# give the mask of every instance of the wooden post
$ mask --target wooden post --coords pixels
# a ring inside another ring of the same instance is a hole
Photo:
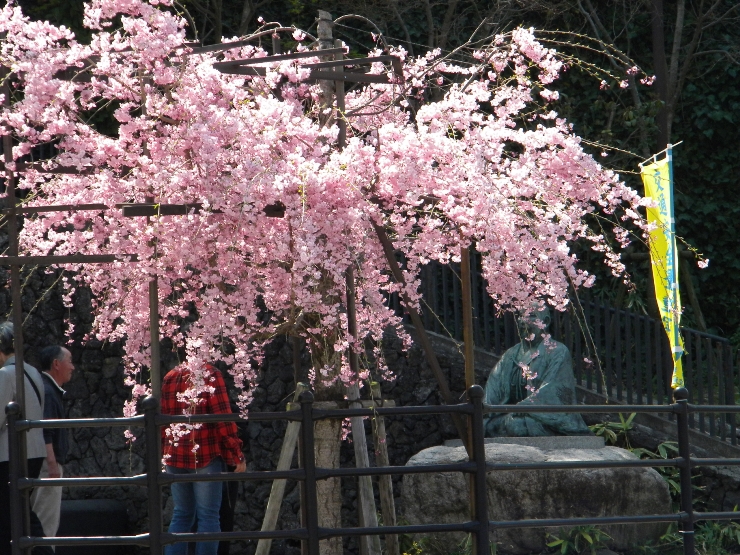
[[[150,336],[150,351],[151,355],[150,370],[151,395],[157,399],[160,399],[161,391],[161,370],[160,366],[161,362],[160,347],[159,324],[158,301],[158,281],[156,272],[149,283],[149,314]],[[154,204],[155,200],[154,197],[146,197],[145,202]],[[156,260],[156,239],[153,238],[155,251],[154,257]],[[151,223],[150,217],[146,222]]]
[[[347,126],[345,115],[345,95],[344,80],[337,80],[334,84],[337,101],[337,111],[338,139],[338,145],[340,150],[346,146]],[[343,46],[341,40],[336,40],[334,44],[334,48],[340,48]],[[335,55],[335,60],[343,60],[343,56],[341,53]],[[336,70],[343,72],[344,68],[343,66],[339,66]]]
[[[377,527],[378,523],[371,476],[359,476],[358,481],[358,510],[361,527]],[[356,468],[370,468],[370,463],[363,417],[351,417],[351,425],[356,463]],[[360,544],[361,552],[370,555],[381,555],[380,537],[376,535],[360,536]],[[360,397],[358,385],[354,384],[348,387],[347,395],[350,402],[349,408],[361,408],[362,404],[358,402]]]
[[[331,49],[333,46],[333,23],[331,13],[322,10],[318,11],[317,33],[319,46],[319,50]],[[320,98],[320,108],[319,121],[321,126],[328,125],[331,121],[331,108],[333,105],[333,81],[321,80],[318,83],[321,91]],[[321,58],[324,61],[331,61],[331,58],[325,56]]]
[[[286,485],[287,479],[277,479],[273,482],[262,526],[261,531],[271,531],[275,529]],[[278,471],[289,470],[296,448],[300,427],[300,421],[291,421],[288,425],[283,442],[277,467]],[[269,555],[272,539],[260,539],[256,550],[255,555]],[[297,382],[293,402],[297,403],[301,393],[308,390],[307,384]],[[289,402],[287,410],[294,408]]]
[[[378,525],[371,476],[359,476],[358,481],[358,509],[360,525],[364,527],[377,527]],[[370,464],[363,418],[358,416],[350,418],[353,437],[353,444],[357,468],[369,468]],[[357,341],[356,309],[355,300],[356,295],[353,266],[349,265],[345,275],[346,281],[348,331],[353,340]],[[378,535],[360,536],[360,550],[363,555],[381,555],[380,539]],[[347,392],[350,408],[361,408],[359,387],[356,383],[349,386]],[[359,364],[358,353],[350,346],[349,357],[350,367],[353,375],[356,379],[359,374]]]
[[[379,476],[379,490],[381,506],[381,513],[384,526],[397,526],[392,480],[390,475]],[[374,441],[376,453],[376,467],[390,466],[386,437],[387,439],[384,417],[376,415],[373,427]],[[388,534],[385,538],[386,555],[400,555],[400,549],[397,534]],[[381,400],[381,391],[379,382],[371,382],[371,396],[373,401],[377,403]]]
[[[471,285],[470,252],[468,247],[462,247],[461,252],[461,265],[463,329],[466,390],[470,389],[475,383],[474,346]],[[476,499],[475,474],[469,474],[469,505],[471,522],[476,519]],[[472,432],[472,426],[468,426],[465,442],[469,456],[472,452],[473,439]],[[477,536],[472,533],[473,553],[477,553]]]
[[[21,264],[12,264],[10,268],[11,278],[11,289],[12,319],[14,331],[14,346],[16,383],[15,402],[20,405],[20,413],[19,418],[25,418],[25,369],[23,339],[23,325],[22,302],[20,273],[21,269]],[[7,169],[13,163],[12,148],[12,137],[9,133],[2,138],[3,152],[3,158],[6,170],[6,201],[8,228],[8,256],[18,256],[18,231],[17,204],[14,172]],[[23,528],[24,534],[30,533],[30,517],[29,500],[30,490],[26,489],[22,493],[23,507]],[[21,463],[19,474],[20,478],[26,477],[27,469],[27,451],[26,436],[27,432],[22,432],[20,445]],[[5,107],[10,107],[10,69],[3,68],[3,82],[2,89]],[[5,410],[4,406],[0,410]]]

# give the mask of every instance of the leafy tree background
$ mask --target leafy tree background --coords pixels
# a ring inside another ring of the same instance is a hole
[[[450,0],[446,1],[414,0],[179,0],[176,6],[192,20],[201,42],[210,43],[252,31],[259,26],[258,17],[315,32],[317,11],[322,8],[337,16],[353,13],[372,19],[390,43],[402,46],[416,55],[437,47],[449,52],[466,41],[477,28],[480,37],[522,25],[544,30],[538,36],[572,58],[570,68],[556,85],[561,94],[558,112],[574,124],[576,133],[591,140],[594,154],[606,153],[601,162],[619,171],[632,187],[642,190],[636,163],[661,148],[659,119],[668,106],[671,111],[670,143],[684,142],[674,150],[677,233],[711,261],[708,268],[700,271],[692,261],[692,278],[709,331],[730,338],[740,346],[740,145],[740,89],[737,85],[740,68],[740,10],[736,0],[679,0],[663,4],[662,0],[549,0]],[[637,289],[620,296],[618,282],[605,276],[597,282],[596,294],[607,301],[650,312],[651,300],[647,263],[631,261],[628,266]],[[31,17],[69,26],[83,39],[82,0],[21,0],[17,1]],[[636,84],[631,90],[618,87],[628,60],[632,60],[649,75],[660,74],[661,55],[667,55],[663,70],[685,72],[673,104],[658,88]],[[334,28],[334,36],[345,41],[352,51],[362,53],[374,45],[371,26],[356,18]],[[662,11],[663,54],[658,53],[654,42],[656,9]],[[684,292],[684,324],[693,328],[698,323]],[[678,26],[683,41],[674,49]],[[634,252],[646,252],[644,245],[636,244]]]

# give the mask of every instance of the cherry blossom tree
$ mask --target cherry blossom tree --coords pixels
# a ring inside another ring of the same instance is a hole
[[[488,291],[499,309],[526,309],[541,300],[563,310],[571,287],[589,286],[594,278],[579,266],[570,246],[577,240],[588,241],[620,275],[619,244],[628,241],[623,233],[610,240],[589,226],[589,219],[638,220],[639,196],[582,150],[579,139],[553,109],[558,96],[551,84],[563,68],[555,52],[536,43],[530,30],[519,29],[496,38],[475,53],[475,63],[463,68],[435,53],[410,59],[402,49],[391,52],[403,60],[403,80],[359,86],[347,92],[344,117],[348,124],[346,147],[338,149],[336,126],[323,125],[319,86],[306,83],[305,59],[265,64],[266,76],[226,75],[213,66],[225,60],[266,57],[258,46],[241,46],[219,53],[196,53],[185,43],[185,22],[171,9],[170,0],[92,0],[85,5],[85,25],[94,31],[90,44],[79,43],[69,30],[30,21],[11,3],[0,13],[1,53],[9,93],[0,117],[3,133],[14,137],[13,160],[27,159],[37,144],[55,143],[58,154],[42,166],[75,168],[77,173],[47,173],[29,168],[18,177],[30,205],[102,203],[108,210],[44,213],[23,222],[23,254],[137,254],[140,261],[69,267],[75,277],[66,283],[70,296],[80,286],[90,287],[95,299],[94,337],[125,343],[127,370],[135,394],[128,413],[148,387],[135,378],[149,360],[148,283],[158,277],[161,333],[187,352],[187,361],[196,376],[204,360],[223,360],[230,368],[245,408],[265,345],[279,335],[301,336],[309,343],[315,382],[327,388],[357,380],[348,367],[348,349],[363,351],[367,341],[379,341],[389,326],[408,341],[399,316],[387,307],[387,295],[401,290],[418,304],[419,269],[429,261],[458,262],[462,247],[474,246],[480,252]],[[198,205],[188,215],[125,219],[116,204],[153,201]],[[405,259],[404,284],[394,283],[374,226],[383,227]],[[358,340],[347,332],[345,273],[351,265],[356,283]],[[112,109],[118,129],[107,134],[90,122],[100,109]],[[276,204],[284,205],[284,218],[269,217],[264,208]],[[376,62],[370,72],[394,76],[389,67]]]

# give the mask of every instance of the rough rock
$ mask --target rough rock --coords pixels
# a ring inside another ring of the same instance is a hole
[[[667,484],[655,470],[650,468],[607,468],[601,469],[547,470],[511,470],[491,471],[487,474],[489,519],[498,521],[529,519],[666,514],[671,512],[671,501]],[[402,497],[405,518],[412,524],[455,523],[469,521],[468,482],[462,473],[444,473],[404,475]],[[636,458],[628,451],[613,447],[597,449],[568,449],[552,450],[513,444],[486,444],[486,461],[500,463],[527,463],[547,461],[622,461]],[[544,551],[548,532],[557,533],[554,529],[528,528],[525,533],[518,529],[492,531],[491,541],[496,542],[499,553],[522,554]],[[644,545],[650,540],[656,540],[665,532],[666,524],[604,526],[611,539],[609,548],[620,551],[635,545]],[[406,465],[450,464],[467,461],[467,455],[463,447],[436,446],[423,450],[412,457]],[[463,534],[440,534],[431,540],[444,551],[452,552],[462,539]]]

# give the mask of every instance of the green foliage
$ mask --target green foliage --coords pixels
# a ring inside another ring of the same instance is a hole
[[[402,555],[423,555],[424,552],[420,543],[415,541],[405,534],[400,537],[406,541],[402,541],[403,545],[401,548]]]
[[[674,458],[678,452],[678,447],[676,442],[665,442],[658,445],[657,451],[653,451],[643,448],[637,448],[631,449],[631,452],[642,459],[665,459]],[[661,475],[668,485],[674,507],[679,506],[681,489],[680,486],[680,469],[676,467],[655,467],[656,471]]]
[[[671,523],[667,531],[662,535],[657,543],[650,543],[642,545],[634,546],[634,553],[642,555],[683,555],[683,537],[678,531],[676,523]]]
[[[588,552],[595,555],[597,551],[606,547],[606,540],[612,539],[607,533],[592,525],[587,525],[570,528],[561,528],[558,535],[548,534],[550,540],[546,545],[561,555],[578,555]]]
[[[735,555],[740,548],[740,523],[733,521],[713,521],[699,523],[695,528],[695,551],[697,555]],[[658,543],[646,545],[635,546],[634,551],[641,555],[683,555],[683,536],[677,529],[676,523],[672,523],[669,529],[660,539]]]
[[[740,546],[740,523],[732,521],[711,521],[698,524],[696,528],[696,550],[699,555],[728,555],[737,553]]]
[[[623,414],[619,412],[619,422],[607,421],[589,426],[590,430],[596,435],[604,438],[607,445],[619,446],[630,450],[631,446],[628,433],[633,429],[633,423],[636,413],[632,413],[629,417],[625,419]]]
[[[424,555],[424,550],[420,542],[416,541],[412,535],[406,534],[400,534],[398,537],[400,551],[402,555]],[[408,521],[402,516],[397,519],[397,525],[409,525]],[[382,522],[382,520],[378,523]]]
[[[410,535],[403,534],[399,536],[399,545],[402,555],[474,555],[472,535],[467,535],[455,548],[451,553],[428,537],[416,540]],[[490,544],[490,555],[497,555],[497,544]]]
[[[684,109],[677,115],[674,125],[676,135],[686,141],[675,150],[674,161],[677,231],[710,260],[709,268],[701,271],[692,263],[693,281],[710,331],[733,339],[735,346],[740,345],[740,260],[737,238],[740,233],[740,204],[737,200],[740,193],[740,156],[740,126],[737,121],[740,110],[740,89],[736,86],[739,68],[731,65],[714,67],[700,79],[692,80],[684,89]]]

